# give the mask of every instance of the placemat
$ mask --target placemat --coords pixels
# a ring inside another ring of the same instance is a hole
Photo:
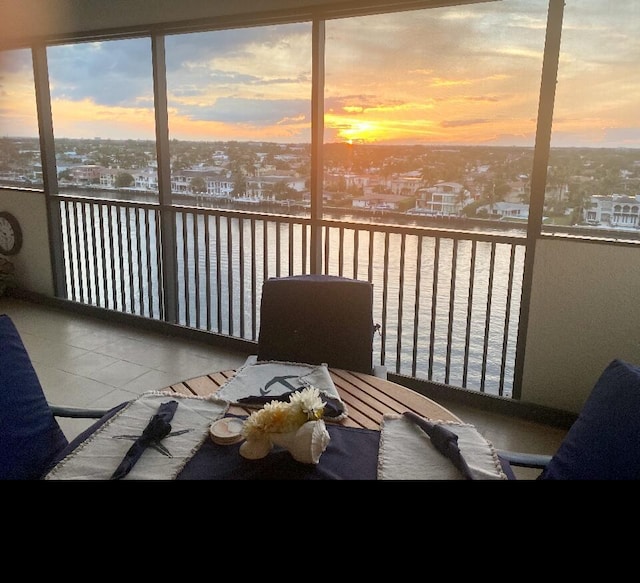
[[[296,363],[277,361],[258,361],[256,356],[252,354],[238,370],[234,376],[224,383],[216,393],[217,397],[233,403],[241,402],[244,406],[258,408],[271,399],[311,386],[318,389],[324,401],[330,401],[331,411],[328,407],[324,414],[327,421],[337,421],[347,417],[348,411],[333,382],[326,364],[314,365],[303,363]]]
[[[378,480],[460,480],[465,479],[448,458],[443,455],[433,446],[429,437],[414,423],[404,416],[385,415],[382,422],[378,463]],[[431,420],[433,423],[442,424],[457,435],[460,452],[467,463],[474,480],[506,480],[507,476],[503,471],[496,452],[492,444],[481,435],[473,425],[461,423]]]
[[[167,391],[150,391],[130,402],[63,459],[45,476],[45,480],[109,480],[137,436],[141,434],[152,416],[156,413],[160,404],[175,399],[179,403],[171,423],[172,433],[179,433],[165,437],[162,442],[173,457],[169,457],[149,446],[128,475],[123,478],[129,480],[173,479],[208,437],[210,424],[225,414],[230,404],[215,397],[191,397]]]

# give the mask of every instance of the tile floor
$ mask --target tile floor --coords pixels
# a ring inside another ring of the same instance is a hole
[[[247,355],[198,342],[148,331],[14,298],[0,297],[0,312],[11,316],[29,353],[48,400],[57,405],[99,407],[108,408],[150,390],[158,390],[174,383],[213,371],[235,368],[244,362]],[[554,453],[566,431],[561,429],[451,403],[442,403],[466,422],[474,424],[484,436],[498,448],[545,453]],[[60,424],[68,437],[73,437],[89,423],[85,420],[63,419]],[[539,473],[533,470],[517,469],[519,479],[533,479]]]

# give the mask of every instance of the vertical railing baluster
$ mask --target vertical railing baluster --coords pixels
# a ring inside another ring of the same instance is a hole
[[[116,220],[117,209],[114,204],[107,205],[108,221],[108,247],[110,251],[111,295],[110,299],[111,305],[111,309],[117,310],[118,304],[118,279],[116,276],[116,264],[117,260],[114,236],[114,223]]]
[[[65,201],[63,210],[64,218],[66,225],[65,235],[66,259],[66,265],[68,266],[69,278],[67,289],[68,299],[74,299],[75,293],[75,282],[76,274],[73,268],[72,236],[72,230],[75,228],[71,221],[71,209],[74,203]]]
[[[246,324],[245,317],[245,277],[244,254],[244,218],[238,218],[238,232],[239,236],[238,249],[239,288],[240,293],[239,294],[239,335],[241,337],[245,337],[245,328]]]
[[[80,202],[78,205],[78,211],[80,235],[79,240],[77,260],[80,273],[79,281],[80,285],[80,301],[87,304],[87,263],[86,254],[87,225],[87,221],[84,202]]]
[[[383,274],[382,305],[382,316],[381,331],[383,342],[383,356],[381,361],[381,365],[385,365],[386,360],[385,355],[387,322],[388,300],[389,257],[389,242],[390,236],[389,231],[385,232],[384,246],[383,263],[384,265]],[[399,372],[397,369],[395,372]]]
[[[98,251],[96,237],[97,239],[98,232],[96,228],[95,214],[97,207],[96,203],[90,202],[88,205],[90,221],[90,230],[92,245],[92,265],[93,277],[90,284],[91,288],[93,291],[94,300],[89,302],[99,306],[99,297],[100,293],[99,291],[98,268]]]
[[[486,308],[482,363],[480,385],[480,392],[485,392],[485,388],[487,368],[487,357],[489,344],[492,303],[493,286],[495,265],[496,249],[496,243],[494,242],[489,245],[491,245],[491,249],[488,286],[487,291]]]
[[[463,373],[461,387],[467,388],[469,364],[471,337],[471,332],[473,313],[474,284],[475,280],[475,272],[477,252],[477,243],[474,239],[471,244],[471,252],[469,272],[469,277],[467,301],[467,316],[465,334],[465,341]]]
[[[121,254],[120,271],[119,275],[122,285],[122,311],[128,313],[132,313],[131,306],[131,290],[133,285],[131,273],[131,255],[128,251],[131,245],[129,233],[129,209],[123,206],[119,208],[120,226],[119,238],[121,242],[122,253]]]
[[[211,297],[212,293],[211,280],[212,275],[211,270],[210,233],[210,223],[211,217],[208,215],[204,215],[204,235],[205,257],[205,285],[206,303],[206,329],[211,332],[212,328],[212,302]]]
[[[109,295],[108,276],[108,254],[106,228],[105,205],[101,203],[98,204],[97,231],[97,239],[100,250],[100,269],[99,274],[101,285],[101,296],[100,307],[104,308],[108,308]]]
[[[234,311],[233,296],[232,292],[233,288],[233,260],[232,262],[233,252],[232,223],[234,219],[228,218],[226,223],[227,225],[227,294],[228,300],[227,304],[228,314],[228,334],[233,336],[234,332]]]
[[[276,247],[275,258],[275,277],[281,277],[281,224],[276,222],[275,229],[275,243]]]
[[[359,266],[359,229],[354,229],[353,255],[353,263],[352,267],[353,271],[353,278],[358,280]]]
[[[124,240],[122,225],[122,214],[127,210],[123,207],[115,207],[117,222],[116,221],[117,229],[117,238],[119,257],[119,267],[120,297],[120,310],[126,313],[126,292],[124,276],[125,271],[124,258],[124,247],[123,238]]]
[[[221,333],[222,331],[222,285],[221,250],[221,216],[216,214],[215,223],[216,230],[215,234],[216,244],[216,276],[217,324],[216,332]]]
[[[147,295],[146,299],[147,307],[147,313],[148,317],[153,318],[155,314],[152,299],[153,284],[151,250],[151,243],[150,216],[152,211],[148,209],[144,209],[143,215],[144,219],[144,231],[145,235],[144,240],[145,256],[146,260],[145,264],[146,270],[146,285]]]
[[[401,371],[402,343],[402,336],[403,328],[402,324],[403,320],[403,311],[405,276],[405,264],[406,242],[406,234],[402,233],[400,236],[401,240],[400,247],[400,261],[399,268],[398,291],[397,331],[396,354],[396,370]]]
[[[107,243],[105,211],[106,205],[100,203],[99,208],[99,230],[98,228],[101,253],[101,265],[102,287],[103,293],[101,306],[108,309],[109,303],[109,291],[108,278],[107,255]]]
[[[79,264],[81,272],[81,302],[91,304],[92,302],[92,295],[90,291],[89,258],[89,248],[88,219],[87,214],[88,210],[87,203],[83,201],[79,205],[79,213],[80,221],[79,226],[81,229],[81,237],[79,253]]]
[[[192,213],[193,219],[192,227],[193,247],[194,277],[195,309],[195,328],[201,328],[201,313],[200,280],[200,247],[199,243],[200,239],[199,233],[200,229],[199,225],[200,215],[195,212]]]
[[[257,261],[256,257],[257,253],[256,226],[256,220],[252,217],[250,220],[250,231],[251,235],[250,240],[251,258],[250,256],[251,268],[251,314],[252,320],[251,337],[252,341],[257,339],[257,312],[258,308],[257,289]]]
[[[263,279],[266,281],[269,277],[270,272],[268,260],[269,256],[268,231],[268,225],[266,220],[262,220],[263,228]]]
[[[289,263],[288,270],[288,275],[290,276],[294,275],[294,249],[295,245],[294,240],[294,231],[293,227],[290,223],[286,223],[288,231],[288,259]]]
[[[165,279],[163,275],[164,266],[162,262],[162,257],[163,237],[162,228],[163,220],[162,215],[165,211],[159,210],[161,211],[154,211],[154,215],[155,219],[154,223],[156,239],[156,245],[155,249],[158,291],[158,299],[159,319],[164,321],[166,312],[165,301],[167,294],[162,283]]]
[[[137,264],[137,278],[138,300],[136,303],[136,313],[139,315],[144,315],[144,289],[143,282],[144,278],[143,259],[141,243],[141,228],[140,213],[143,212],[142,209],[134,209],[133,210],[135,221],[135,241]]]
[[[344,276],[344,242],[345,230],[343,226],[338,229],[339,233],[338,262],[338,276]]]
[[[330,274],[329,260],[330,258],[330,243],[331,227],[327,226],[323,227],[324,235],[324,274]]]
[[[301,227],[302,250],[301,265],[301,270],[303,274],[308,273],[308,264],[309,250],[308,245],[309,245],[307,232],[309,227],[304,223]]]
[[[503,340],[502,355],[500,371],[499,387],[498,392],[499,396],[504,396],[504,390],[507,352],[508,346],[508,334],[510,322],[510,317],[512,296],[512,292],[514,276],[515,254],[515,246],[511,245],[508,282],[507,289],[507,294],[505,310],[505,318],[503,332]]]
[[[76,301],[83,301],[83,275],[81,261],[81,248],[80,243],[81,233],[81,212],[82,202],[77,202],[73,205],[74,213],[74,232],[75,236],[74,241],[74,270],[77,275],[75,285],[73,299]]]
[[[450,379],[451,360],[452,346],[452,338],[455,310],[455,296],[458,253],[458,240],[454,238],[453,243],[451,266],[450,288],[449,301],[448,329],[447,334],[446,353],[445,376],[444,383],[449,385]]]
[[[95,265],[96,265],[95,230],[94,205],[92,201],[87,201],[86,206],[86,215],[85,219],[87,232],[86,243],[87,254],[86,259],[86,276],[88,295],[87,303],[94,306],[97,305],[97,296],[95,276],[96,272]]]
[[[414,313],[413,336],[413,341],[411,365],[411,376],[415,377],[417,373],[417,361],[419,337],[419,327],[420,321],[419,317],[420,311],[420,302],[421,296],[420,292],[421,288],[422,260],[423,236],[419,234],[417,242],[416,265],[416,278],[414,294]]]
[[[436,238],[434,242],[433,271],[431,303],[430,339],[429,344],[428,375],[429,380],[433,378],[433,372],[435,352],[436,334],[437,303],[439,271],[440,243],[442,239]]]
[[[181,218],[182,228],[182,250],[183,272],[183,298],[185,309],[185,318],[184,322],[186,326],[189,326],[191,322],[191,313],[190,306],[191,306],[189,290],[189,274],[188,231],[188,216],[186,212],[181,212],[176,214]]]
[[[85,302],[85,289],[84,282],[85,278],[83,256],[83,249],[82,240],[85,235],[86,231],[84,227],[83,208],[83,203],[78,201],[75,205],[75,224],[76,228],[75,235],[75,262],[78,275],[77,280],[77,301],[81,302]]]
[[[368,281],[372,282],[373,280],[374,252],[374,235],[375,235],[374,231],[370,230],[369,233],[368,261],[368,268],[367,277]]]
[[[106,258],[107,262],[104,269],[104,275],[107,287],[106,306],[109,309],[117,309],[116,288],[116,280],[115,276],[116,270],[116,261],[114,245],[113,230],[114,212],[113,207],[110,203],[104,204],[104,219],[105,223],[104,232],[104,247],[107,253]]]
[[[128,207],[124,207],[123,209],[125,217],[125,227],[127,246],[127,257],[126,268],[128,272],[129,280],[129,304],[131,313],[135,313],[134,302],[135,290],[133,271],[133,251],[132,246],[131,223],[131,213],[132,209]]]

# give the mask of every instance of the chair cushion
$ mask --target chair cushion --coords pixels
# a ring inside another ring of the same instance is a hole
[[[57,454],[67,445],[68,441],[50,410],[38,378],[18,332],[9,316],[0,314],[0,479],[37,479],[41,477]]]
[[[373,336],[374,332],[373,315],[373,285],[367,281],[327,275],[302,275],[268,279],[263,283],[260,314],[260,325],[257,356],[259,361],[273,360],[317,364],[325,363],[330,367],[339,368],[368,373],[372,373]]]
[[[640,367],[617,359],[610,363],[599,378],[579,415],[539,479],[609,480],[614,479],[640,479]]]

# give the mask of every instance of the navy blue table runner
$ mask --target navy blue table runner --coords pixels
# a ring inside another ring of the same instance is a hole
[[[287,450],[276,446],[265,458],[254,460],[246,459],[239,454],[240,443],[228,445],[218,445],[208,438],[195,455],[185,466],[178,476],[177,480],[320,480],[333,479],[356,480],[375,480],[377,476],[377,462],[380,432],[373,430],[326,424],[331,439],[318,464],[306,464],[296,461]]]

